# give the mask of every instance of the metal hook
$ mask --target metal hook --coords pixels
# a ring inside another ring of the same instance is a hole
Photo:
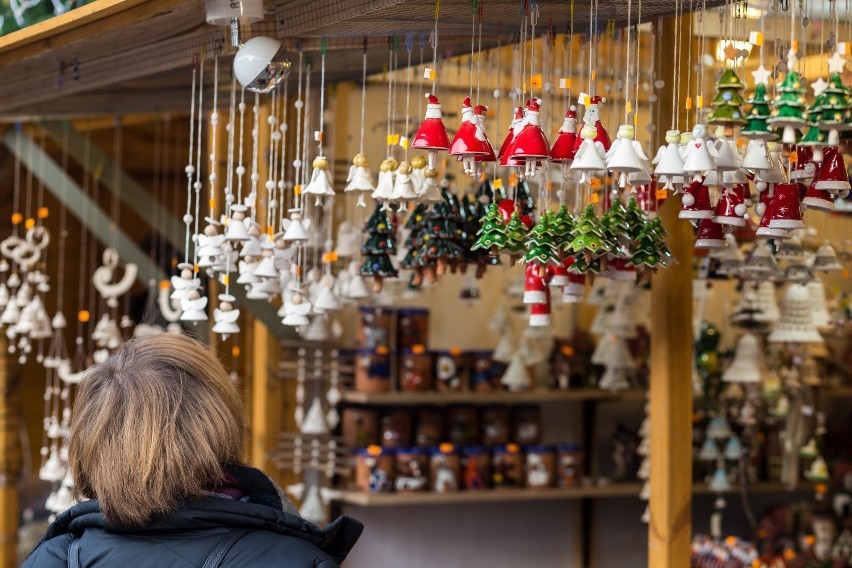
[[[785,12],[789,10],[789,0],[779,0],[779,2],[778,3],[782,11],[786,11]]]

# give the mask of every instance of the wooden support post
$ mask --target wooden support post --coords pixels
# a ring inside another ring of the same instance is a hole
[[[656,568],[680,568],[689,565],[691,534],[692,441],[692,255],[694,238],[692,226],[686,221],[678,219],[680,199],[671,198],[662,205],[659,214],[669,235],[668,244],[678,263],[657,273],[652,280],[652,310],[650,388],[650,461],[650,509],[648,566]],[[670,58],[665,58],[663,73],[668,88],[659,99],[663,109],[671,108],[674,85],[668,82],[675,72]],[[680,18],[682,45],[672,47],[685,56],[691,36],[691,15]],[[675,18],[664,22],[662,33],[664,38],[674,38]],[[680,106],[688,93],[684,81],[687,62],[682,62]],[[657,124],[659,129],[668,129],[670,124]],[[681,117],[687,113],[681,105]],[[681,119],[682,128],[688,122]]]
[[[0,568],[12,568],[18,566],[17,547],[20,512],[19,480],[22,464],[22,453],[20,443],[20,420],[18,414],[20,408],[16,401],[17,387],[12,381],[7,354],[7,341],[4,336],[0,341]]]

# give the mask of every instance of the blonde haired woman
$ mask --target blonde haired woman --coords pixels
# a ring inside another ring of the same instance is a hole
[[[343,560],[362,532],[360,522],[343,516],[322,530],[301,518],[280,489],[261,471],[241,465],[244,424],[240,395],[223,368],[200,343],[188,338],[169,334],[130,340],[105,362],[89,369],[77,392],[68,458],[79,498],[89,498],[58,516],[25,564],[24,568],[75,567],[160,568],[170,566],[193,567],[335,567]]]

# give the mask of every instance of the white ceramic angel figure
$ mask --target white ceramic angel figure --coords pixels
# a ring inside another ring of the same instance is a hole
[[[204,229],[202,234],[197,235],[198,257],[198,265],[202,268],[211,268],[216,266],[220,262],[220,257],[224,254],[223,245],[225,241],[225,235],[219,235],[213,219],[207,218],[208,223]]]
[[[359,207],[366,207],[365,194],[368,192],[372,193],[376,189],[366,156],[362,154],[358,154],[353,158],[347,179],[348,183],[344,190],[346,192],[358,192],[358,196],[356,205]]]
[[[206,309],[208,300],[206,296],[202,297],[197,289],[190,291],[186,298],[181,299],[181,305],[182,313],[180,317],[180,321],[189,321],[191,322],[206,321],[207,317]]]
[[[580,131],[580,136],[583,140],[569,169],[580,173],[579,183],[590,183],[594,172],[605,170],[606,166],[604,159],[606,152],[603,142],[595,140],[598,133],[596,125],[599,119],[599,110],[597,105],[590,105],[586,110],[583,117],[584,124]]]
[[[309,320],[307,316],[311,313],[312,305],[299,291],[293,293],[291,298],[284,303],[284,311],[285,315],[282,322],[285,325],[296,327],[308,324]]]
[[[212,329],[213,332],[222,335],[222,339],[226,339],[229,335],[238,333],[240,330],[237,322],[240,315],[240,309],[234,309],[235,297],[229,294],[220,294],[218,297],[220,301],[219,305],[214,311],[214,325]]]
[[[381,162],[379,169],[378,180],[375,191],[372,193],[372,197],[383,202],[383,210],[391,210],[389,202],[392,198],[394,189],[394,179],[395,171],[398,166],[397,162],[393,157],[389,157],[385,160]]]
[[[316,196],[315,206],[322,205],[322,197],[332,197],[335,195],[331,173],[328,168],[328,160],[323,156],[319,156],[314,159],[312,164],[313,168],[311,180],[302,190],[303,194]]]
[[[437,203],[443,201],[444,199],[441,192],[441,187],[437,180],[438,174],[437,170],[430,168],[426,168],[424,174],[424,180],[420,188],[420,192],[418,196],[418,200],[425,203]]]
[[[408,161],[402,161],[397,168],[391,200],[399,203],[398,210],[401,211],[405,210],[407,203],[417,198],[418,196],[411,177],[412,167]]]

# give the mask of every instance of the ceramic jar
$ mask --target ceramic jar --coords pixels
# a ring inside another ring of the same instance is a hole
[[[355,450],[354,484],[361,491],[372,493],[382,493],[392,491],[395,466],[393,451],[377,446],[371,446],[367,448]]]
[[[381,445],[386,448],[404,448],[411,445],[411,429],[412,415],[409,409],[402,408],[385,410],[381,417],[380,428]]]
[[[398,374],[400,383],[400,390],[404,392],[423,392],[431,390],[432,384],[432,363],[431,354],[421,347],[416,347],[413,349],[402,351],[399,357],[399,370]]]
[[[443,440],[444,420],[444,413],[440,408],[430,407],[416,409],[414,417],[414,444],[419,447],[435,447]]]
[[[429,457],[426,448],[405,448],[396,451],[396,469],[394,487],[397,492],[406,492],[427,491],[429,488]]]
[[[562,487],[571,487],[580,485],[582,481],[584,462],[584,453],[581,445],[575,444],[560,444],[556,446],[556,478],[557,486]]]
[[[464,354],[458,348],[445,351],[438,351],[433,353],[434,367],[434,373],[433,378],[437,392],[460,392],[467,386],[467,360]]]
[[[341,438],[345,445],[349,447],[360,448],[379,443],[379,414],[376,409],[358,406],[347,406],[342,409],[341,414]]]
[[[431,490],[440,493],[455,491],[459,490],[461,486],[461,460],[459,454],[451,444],[442,444],[431,451],[430,469]]]
[[[480,418],[481,432],[481,440],[484,445],[501,445],[509,442],[510,424],[510,417],[508,407],[502,406],[491,406],[483,408]]]
[[[479,430],[478,413],[476,408],[471,406],[457,405],[447,407],[446,420],[446,435],[450,442],[456,446],[464,446],[476,444],[478,443]]]
[[[491,478],[491,457],[489,451],[485,448],[481,446],[470,446],[462,449],[462,484],[465,490],[479,490],[486,489],[490,486]]]
[[[393,311],[387,308],[361,305],[359,309],[356,334],[358,341],[359,347],[366,349],[375,349],[380,347],[391,348],[391,334],[393,318]]]
[[[524,478],[524,459],[519,446],[515,444],[508,444],[494,448],[492,462],[492,481],[495,489],[506,488],[515,488],[523,486]]]
[[[358,392],[373,393],[388,392],[391,388],[391,363],[389,351],[384,346],[376,349],[358,349],[355,356],[355,372],[354,389]]]
[[[499,382],[499,378],[494,372],[491,351],[474,351],[468,353],[469,367],[469,390],[475,392],[491,392],[500,390],[501,386]]]
[[[398,310],[397,329],[397,346],[400,351],[413,349],[417,346],[421,346],[425,347],[428,343],[429,321],[429,310],[422,308],[403,308]]]
[[[511,440],[516,443],[523,445],[534,445],[540,443],[541,431],[541,411],[539,406],[530,405],[532,406],[517,406],[512,408],[512,429]]]
[[[556,459],[554,450],[552,446],[540,445],[533,445],[525,447],[526,475],[526,486],[530,488],[541,488],[552,487],[554,483],[555,471],[555,463]]]

